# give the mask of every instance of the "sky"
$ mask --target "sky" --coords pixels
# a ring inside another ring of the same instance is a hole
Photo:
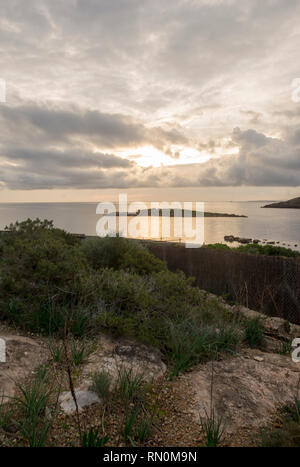
[[[159,200],[276,200],[300,196],[300,70],[299,61],[300,39],[300,0],[25,0],[0,0],[0,79],[6,82],[6,101],[0,103],[0,202],[63,201],[97,201],[114,197],[120,192],[130,194],[131,199]]]

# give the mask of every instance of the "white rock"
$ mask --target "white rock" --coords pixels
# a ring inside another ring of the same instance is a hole
[[[258,356],[254,356],[254,360],[258,361],[259,362],[263,362],[264,360],[264,358]]]
[[[77,401],[79,411],[82,411],[83,407],[89,406],[96,403],[100,402],[98,395],[94,392],[87,390],[75,390],[75,394]],[[73,414],[76,410],[76,406],[72,395],[70,391],[62,393],[59,398],[60,406],[63,412],[67,414]]]

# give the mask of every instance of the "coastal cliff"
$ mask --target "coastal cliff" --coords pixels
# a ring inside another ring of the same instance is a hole
[[[298,197],[287,201],[269,204],[270,205],[263,206],[263,208],[285,208],[296,209],[300,209],[300,197]]]

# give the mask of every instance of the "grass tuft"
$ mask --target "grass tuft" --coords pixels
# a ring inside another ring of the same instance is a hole
[[[30,382],[27,382],[23,385],[16,383],[16,385],[20,393],[20,397],[14,397],[13,399],[20,414],[20,428],[24,437],[28,442],[30,447],[40,447],[44,446],[46,441],[51,424],[50,420],[46,416],[46,409],[48,402],[49,404],[50,393],[43,381],[36,379]]]
[[[100,371],[93,374],[92,379],[92,384],[90,388],[93,391],[101,398],[105,400],[109,398],[110,392],[110,388],[112,380],[111,375],[105,370],[100,370]]]
[[[210,414],[208,415],[205,409],[205,417],[200,417],[200,421],[203,432],[204,431],[206,438],[206,447],[216,447],[220,444],[223,439],[225,431],[225,425],[222,418],[216,415],[214,408],[212,408]]]
[[[263,346],[264,342],[264,327],[260,318],[253,318],[255,319],[250,319],[246,320],[244,324],[245,332],[245,339],[248,344],[251,348],[260,348]]]
[[[87,432],[84,432],[82,436],[82,447],[94,448],[95,447],[103,447],[109,441],[109,437],[108,436],[100,437],[99,434],[99,430],[93,430],[93,428],[89,428],[91,429]]]
[[[121,397],[123,401],[132,401],[135,399],[140,397],[142,389],[144,382],[144,374],[134,374],[132,368],[128,369],[124,367],[118,370],[119,387],[120,389]]]

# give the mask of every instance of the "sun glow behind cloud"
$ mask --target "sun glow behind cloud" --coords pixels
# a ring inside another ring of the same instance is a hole
[[[181,165],[195,163],[203,163],[207,161],[211,158],[211,155],[205,152],[196,150],[197,149],[186,147],[171,147],[168,154],[152,146],[144,146],[128,151],[117,151],[115,155],[133,160],[141,167],[153,167],[168,166]]]

